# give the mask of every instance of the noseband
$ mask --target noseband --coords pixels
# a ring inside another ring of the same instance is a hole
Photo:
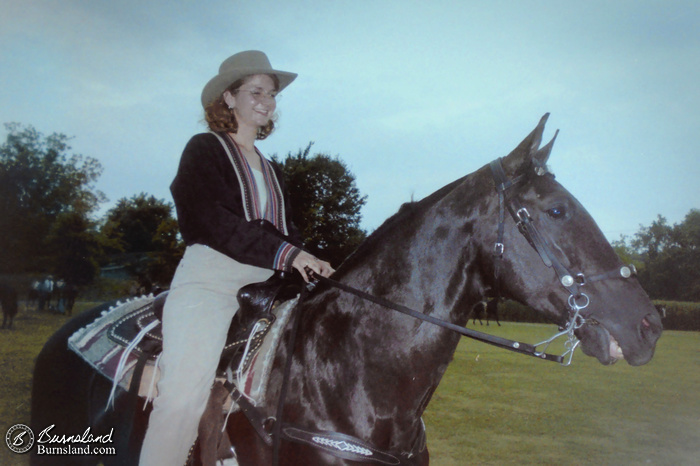
[[[562,359],[568,357],[564,365],[570,365],[575,350],[580,342],[574,334],[575,330],[587,323],[597,323],[592,319],[587,319],[579,312],[589,305],[591,299],[580,290],[586,283],[609,279],[628,278],[636,274],[636,269],[632,264],[607,272],[586,278],[583,273],[573,273],[553,254],[549,244],[537,228],[529,213],[516,196],[506,197],[507,189],[520,185],[527,180],[527,174],[523,174],[513,179],[508,179],[503,168],[500,157],[489,164],[499,199],[499,219],[497,239],[495,244],[493,253],[495,260],[495,274],[496,290],[500,285],[500,272],[504,251],[505,210],[507,208],[519,231],[538,254],[545,265],[554,270],[560,283],[570,294],[568,299],[569,311],[569,320],[554,336],[535,345],[536,348],[543,346],[541,354],[545,352],[550,343],[561,336],[568,336],[565,345],[566,351],[561,355]],[[534,171],[537,176],[542,176],[549,173],[545,165],[533,158]]]

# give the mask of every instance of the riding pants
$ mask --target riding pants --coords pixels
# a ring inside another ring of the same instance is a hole
[[[238,308],[237,291],[247,284],[264,281],[273,275],[273,271],[240,263],[204,245],[196,244],[187,248],[173,279],[163,312],[163,352],[159,363],[161,378],[157,385],[158,394],[155,399],[140,457],[140,466],[172,466],[183,465],[196,438],[199,421],[207,402],[227,335],[231,320]]]

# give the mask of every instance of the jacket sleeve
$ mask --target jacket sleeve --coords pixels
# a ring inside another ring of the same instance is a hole
[[[206,245],[230,257],[239,262],[264,268],[290,271],[292,262],[301,250],[301,243],[295,239],[282,235],[268,222],[259,220],[247,221],[243,209],[240,187],[236,175],[217,138],[210,134],[201,134],[193,137],[188,143],[183,152],[177,174],[171,186],[171,192],[175,202],[181,233],[187,245],[198,243]],[[264,227],[264,223],[268,223],[274,231]]]

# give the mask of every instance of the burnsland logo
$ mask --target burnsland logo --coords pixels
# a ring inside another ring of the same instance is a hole
[[[7,446],[14,452],[20,454],[25,453],[31,449],[34,444],[35,438],[31,429],[27,426],[23,424],[16,424],[9,429],[5,437]]]
[[[36,437],[31,428],[23,424],[16,424],[8,430],[5,437],[7,446],[14,452],[20,454],[28,452],[36,445],[36,455],[70,455],[93,456],[111,456],[116,455],[116,448],[110,445],[113,441],[114,428],[110,429],[109,433],[101,435],[92,434],[89,426],[82,434],[65,435],[52,433],[56,425],[52,425],[42,430]]]
[[[113,427],[108,434],[95,436],[91,432],[90,426],[81,435],[55,435],[50,432],[55,428],[55,425],[51,425],[39,433],[36,443],[43,444],[49,443],[56,444],[80,443],[84,444],[95,443],[107,444],[113,442]]]

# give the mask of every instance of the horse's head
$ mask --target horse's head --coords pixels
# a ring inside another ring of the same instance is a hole
[[[631,365],[643,365],[651,359],[662,328],[659,314],[634,276],[634,270],[622,263],[588,212],[554,177],[547,169],[546,164],[554,139],[543,147],[539,148],[547,116],[545,115],[535,130],[510,154],[489,167],[502,198],[489,204],[502,230],[495,226],[486,246],[497,244],[494,259],[494,274],[501,293],[542,312],[561,325],[566,325],[578,311],[576,335],[585,354],[596,357],[602,364],[610,364],[623,357]]]

